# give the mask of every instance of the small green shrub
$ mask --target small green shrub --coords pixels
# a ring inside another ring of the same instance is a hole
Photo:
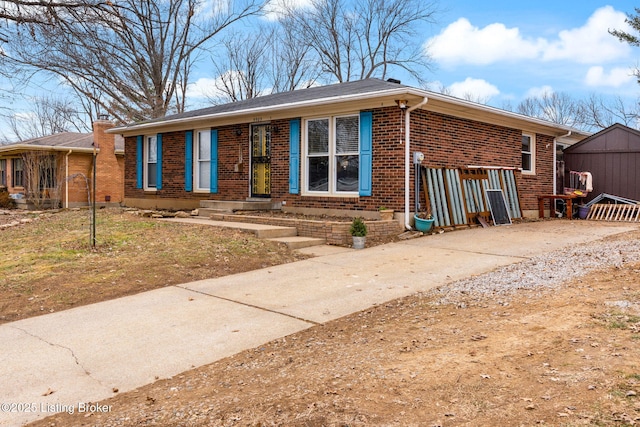
[[[355,217],[353,220],[351,225],[349,231],[352,236],[359,237],[363,237],[367,235],[367,227],[366,225],[361,217]]]
[[[12,209],[16,208],[16,204],[14,199],[11,198],[9,193],[6,187],[0,187],[0,208],[5,209]]]

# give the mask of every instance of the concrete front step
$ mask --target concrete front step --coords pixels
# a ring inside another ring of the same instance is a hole
[[[263,239],[290,237],[297,236],[297,229],[294,227],[290,227],[238,222],[224,221],[217,221],[200,217],[193,217],[189,218],[163,218],[163,220],[168,221],[207,225],[236,229],[251,232],[257,237]]]
[[[269,200],[258,200],[236,201],[203,200],[199,202],[200,210],[211,210],[214,212],[229,212],[249,210],[267,210],[280,209],[282,204],[273,202]]]
[[[208,225],[237,229],[250,232],[259,238],[274,241],[278,243],[287,245],[290,249],[299,249],[322,245],[326,245],[326,240],[321,238],[317,238],[297,236],[297,229],[294,227],[288,227],[249,223],[210,220],[202,217],[192,217],[188,218],[162,218],[167,221]]]
[[[325,239],[308,237],[298,236],[294,236],[290,237],[285,237],[273,238],[267,239],[285,245],[291,249],[300,249],[309,247],[314,246],[323,245],[326,243]]]

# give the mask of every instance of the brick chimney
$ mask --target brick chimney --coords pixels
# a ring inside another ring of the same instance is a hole
[[[116,156],[115,151],[115,135],[106,133],[107,130],[115,126],[113,122],[105,118],[100,118],[93,123],[93,138],[95,147],[99,150],[96,157],[96,203],[113,203],[118,204],[123,202],[124,194],[124,161],[123,156]]]

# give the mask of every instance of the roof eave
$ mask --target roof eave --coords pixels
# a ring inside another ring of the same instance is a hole
[[[94,152],[94,148],[77,147],[51,146],[45,145],[17,144],[11,144],[13,145],[0,146],[0,155],[5,154],[16,154],[28,151],[43,151],[66,152],[91,154]],[[124,149],[115,149],[115,155],[124,155]],[[95,148],[96,153],[100,151],[100,148]]]
[[[107,133],[132,135],[136,132],[143,131],[149,129],[157,129],[206,120],[219,119],[255,115],[270,112],[294,110],[310,107],[329,105],[337,103],[344,103],[352,101],[361,101],[379,98],[407,95],[411,93],[411,88],[402,87],[398,89],[372,92],[360,94],[354,94],[308,100],[240,110],[189,117],[149,122],[138,124],[119,126],[110,129],[106,131]]]
[[[458,98],[407,86],[403,86],[399,88],[359,94],[354,94],[316,99],[212,114],[114,127],[106,131],[107,133],[120,134],[127,136],[137,135],[149,130],[161,131],[163,129],[181,127],[187,128],[187,124],[210,120],[229,120],[235,117],[257,116],[266,113],[283,112],[289,110],[295,110],[298,115],[300,110],[305,108],[326,106],[331,104],[368,101],[376,99],[394,99],[410,98],[414,101],[427,97],[430,102],[421,108],[454,116],[459,116],[507,126],[517,124],[519,128],[532,130],[558,137],[564,136],[570,133],[569,140],[578,141],[592,134],[569,126],[558,124]]]

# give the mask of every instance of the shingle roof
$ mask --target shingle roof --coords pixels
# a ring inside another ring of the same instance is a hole
[[[188,118],[260,108],[286,104],[296,103],[320,99],[377,92],[387,90],[391,90],[410,87],[391,81],[386,81],[375,78],[368,79],[335,84],[272,94],[235,102],[213,106],[164,117],[148,121],[143,123],[148,123]]]
[[[23,146],[46,147],[61,149],[72,149],[76,148],[81,149],[93,149],[93,133],[62,132],[57,134],[41,137],[31,139],[11,144],[7,144],[0,147],[4,149],[9,149],[15,146]],[[115,142],[115,147],[116,151],[124,151],[124,139],[118,135],[116,135]]]

